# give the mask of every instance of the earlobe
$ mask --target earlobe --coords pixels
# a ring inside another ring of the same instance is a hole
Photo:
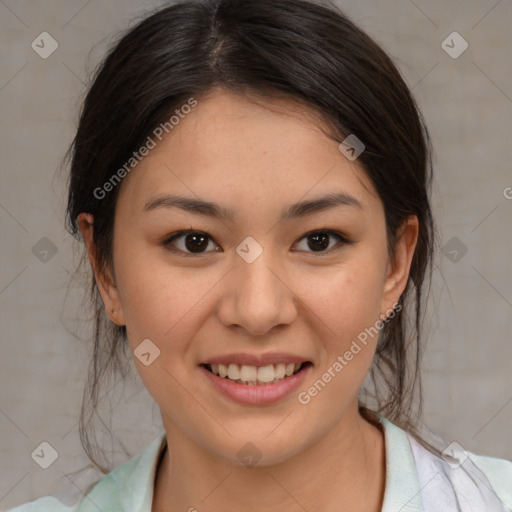
[[[385,314],[385,311],[389,311],[398,301],[406,287],[409,276],[410,269],[418,238],[419,228],[418,220],[416,216],[409,216],[402,226],[396,244],[394,258],[388,264],[383,293],[382,306],[386,309],[381,313]]]
[[[93,236],[93,229],[94,219],[92,215],[88,213],[82,213],[77,217],[77,222],[87,249],[89,261],[94,274],[97,285],[105,306],[107,314],[112,322],[120,326],[125,325],[124,316],[119,295],[118,289],[114,280],[110,274],[106,275],[98,269],[96,255],[96,249]]]

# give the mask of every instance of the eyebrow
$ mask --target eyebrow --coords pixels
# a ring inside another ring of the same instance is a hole
[[[232,221],[234,221],[234,213],[231,211],[211,202],[180,196],[167,194],[153,198],[145,204],[144,211],[151,211],[160,208],[178,208],[193,214],[205,216]],[[363,206],[359,200],[343,191],[335,194],[331,194],[312,200],[299,202],[283,209],[281,215],[281,220],[285,220],[307,216],[335,207],[344,206],[351,206],[362,210]]]

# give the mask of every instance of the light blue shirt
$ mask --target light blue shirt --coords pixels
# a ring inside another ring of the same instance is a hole
[[[422,446],[406,432],[381,416],[380,421],[384,429],[386,461],[386,483],[382,512],[512,512],[512,461],[477,455],[466,451],[467,458],[458,466],[434,455]],[[144,451],[99,480],[90,491],[73,506],[66,506],[54,497],[46,496],[14,508],[10,512],[151,512],[154,484],[158,462],[167,440],[165,432],[157,437]]]

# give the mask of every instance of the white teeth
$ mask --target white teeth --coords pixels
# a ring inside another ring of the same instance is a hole
[[[257,384],[271,384],[290,376],[296,372],[302,365],[302,363],[287,363],[270,364],[265,366],[259,367],[248,365],[243,365],[231,364],[227,365],[218,363],[220,364],[210,364],[211,372],[223,378],[228,378],[239,383],[254,385]]]
[[[258,370],[255,366],[242,365],[240,371],[240,379],[245,382],[256,382],[257,378]]]
[[[233,380],[237,380],[240,379],[240,368],[238,365],[234,364],[229,364],[228,369],[228,375],[229,379]]]
[[[286,376],[291,376],[295,370],[295,365],[294,363],[290,363],[286,365],[285,372]]]
[[[285,363],[280,363],[276,365],[275,366],[275,378],[277,379],[281,379],[285,377],[286,373],[286,367]]]
[[[219,376],[223,378],[227,376],[228,374],[227,368],[225,365],[221,364],[219,364],[218,367]],[[213,372],[213,368],[212,366],[212,370]]]
[[[260,367],[257,372],[257,377],[258,381],[266,383],[273,382],[274,378],[275,378],[275,374],[273,365],[268,365],[266,366]]]

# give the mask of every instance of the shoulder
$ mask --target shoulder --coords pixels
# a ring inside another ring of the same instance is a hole
[[[12,509],[6,512],[98,512],[98,510],[108,512],[112,511],[119,512],[136,512],[150,510],[152,499],[155,475],[160,456],[166,445],[165,432],[157,437],[144,451],[106,475],[87,489],[78,502],[72,505],[66,505],[53,496],[46,496],[24,504]]]
[[[75,504],[69,505],[64,504],[56,496],[45,496],[8,510],[7,512],[98,512],[98,510],[111,511],[109,510],[123,511],[118,496],[118,490],[112,477],[113,472],[100,479],[92,486],[89,491],[78,500]],[[113,471],[121,470],[122,466]]]
[[[497,494],[510,511],[512,511],[512,461],[503,459],[474,454],[475,453],[468,452],[468,454],[475,464],[486,476]]]
[[[72,506],[66,506],[56,498],[52,496],[46,496],[8,510],[7,512],[73,512],[77,509]]]
[[[425,448],[412,436],[407,434],[413,454],[420,483],[424,488],[422,495],[425,501],[436,500],[432,496],[440,495],[454,504],[466,505],[468,510],[476,510],[474,506],[478,503],[485,510],[489,512],[512,512],[512,461],[480,455],[464,450],[458,445],[450,452],[450,457],[444,455],[441,457]]]

